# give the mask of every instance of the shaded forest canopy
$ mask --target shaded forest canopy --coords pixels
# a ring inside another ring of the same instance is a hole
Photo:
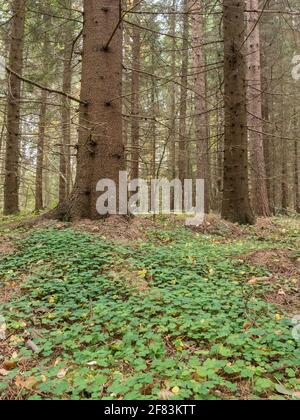
[[[96,184],[100,178],[116,178],[117,171],[127,168],[130,178],[205,179],[206,192],[205,203],[206,211],[221,212],[226,219],[243,223],[254,223],[254,215],[267,216],[280,212],[299,211],[299,143],[298,136],[299,88],[298,65],[299,30],[297,2],[249,0],[245,2],[199,0],[139,1],[85,2],[73,0],[37,2],[18,0],[0,3],[0,39],[7,72],[2,69],[0,85],[1,91],[0,183],[2,187],[1,202],[5,214],[46,210],[63,203],[66,218],[95,218]]]

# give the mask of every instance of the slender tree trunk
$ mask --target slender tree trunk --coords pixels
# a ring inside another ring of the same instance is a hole
[[[281,84],[281,108],[280,117],[283,120],[281,124],[280,131],[281,136],[280,147],[281,176],[281,208],[283,213],[287,213],[289,205],[289,195],[288,174],[288,147],[289,145],[286,139],[284,138],[286,135],[285,117],[286,113],[285,109],[284,92],[284,87],[282,82]],[[284,70],[282,66],[282,74],[284,74]]]
[[[4,110],[3,120],[4,120],[2,124],[0,136],[0,156],[1,158],[2,149],[4,144],[5,132],[5,127],[6,125],[5,120],[6,110],[6,106]]]
[[[189,17],[188,13],[189,7],[189,0],[183,0],[184,15],[183,16],[183,32],[182,55],[181,82],[180,105],[180,116],[179,139],[179,157],[178,161],[179,175],[179,179],[183,182],[187,178],[188,168],[188,156],[187,133],[186,119],[187,115],[187,99],[188,77],[188,61],[189,55],[188,51],[189,43]]]
[[[12,74],[9,74],[8,79],[7,119],[7,139],[6,146],[5,169],[4,196],[4,215],[11,215],[19,212],[19,172],[20,138],[21,133],[20,115],[21,80]],[[13,15],[12,19],[11,40],[9,58],[9,67],[18,74],[22,74],[23,64],[24,33],[25,25],[25,0],[14,0],[12,6],[12,11]]]
[[[246,100],[247,92],[245,76],[246,76],[246,66],[245,57],[243,49],[245,37],[245,23],[244,18],[245,4],[239,0],[223,0],[224,23],[224,54],[225,114],[225,146],[224,169],[224,187],[222,209],[222,216],[229,221],[245,224],[251,224],[255,223],[255,218],[251,207],[249,193],[248,168],[248,154],[247,121]]]
[[[64,203],[70,193],[71,183],[71,167],[70,156],[71,134],[71,117],[70,102],[68,98],[64,97],[62,99],[62,110],[61,114],[62,130],[62,143],[60,147],[60,162],[59,169],[60,167],[59,186],[59,202],[60,204]],[[65,35],[64,50],[63,79],[63,92],[67,93],[71,93],[72,87],[72,34],[68,27]]]
[[[97,183],[101,180],[107,178],[115,181],[118,188],[119,172],[125,169],[124,154],[124,146],[122,138],[122,41],[121,8],[121,0],[84,0],[84,19],[81,100],[87,104],[80,105],[80,121],[77,168],[77,174],[74,189],[66,205],[59,208],[60,216],[70,219],[76,219],[85,218],[96,219],[100,217],[96,208],[96,204],[99,194],[96,190]]]
[[[294,142],[295,163],[294,166],[294,178],[295,198],[295,209],[297,213],[300,213],[300,199],[299,180],[299,141],[297,137]]]
[[[51,203],[51,180],[50,173],[49,156],[49,152],[46,147],[44,151],[44,174],[43,178],[44,186],[44,208],[47,209],[50,207]]]
[[[156,118],[159,113],[158,106],[158,102],[157,104],[158,99],[156,93],[156,82],[155,77],[152,77],[151,82],[151,113],[153,117],[151,121],[151,130],[150,128],[151,136],[151,157],[152,155],[151,163],[152,161],[151,175],[154,180],[157,176],[156,154],[157,155],[156,151],[157,147],[157,135]],[[152,43],[151,50],[151,56],[152,68],[151,72],[154,76],[155,74],[156,61],[155,56],[155,49]]]
[[[140,111],[140,96],[139,92],[140,86],[140,59],[141,49],[140,30],[137,26],[133,26],[132,41],[132,81],[131,110],[132,117],[131,128],[131,134],[132,156],[131,158],[132,162],[132,179],[136,179],[139,178],[139,164],[140,152],[139,148],[140,142],[140,121],[139,117]],[[137,11],[139,2],[139,0],[134,0],[133,5]]]
[[[176,157],[176,87],[175,82],[170,84],[170,119],[171,123],[170,130],[170,169],[171,179],[176,179],[176,168],[177,164]],[[176,0],[173,0],[172,9],[171,7],[172,14],[170,18],[170,32],[172,36],[172,43],[171,64],[172,78],[176,78],[176,27]],[[174,208],[174,192],[172,192],[171,204]]]
[[[195,112],[196,116],[195,121],[197,152],[197,178],[205,180],[205,212],[209,213],[209,187],[208,142],[207,117],[206,94],[206,75],[204,71],[205,67],[205,57],[203,49],[201,46],[204,40],[204,34],[203,15],[200,14],[203,9],[202,0],[190,0],[190,10],[192,13],[192,32],[193,62],[194,83],[195,99]]]
[[[251,185],[252,201],[254,209],[257,215],[267,217],[271,215],[270,211],[266,179],[266,171],[264,151],[263,120],[262,122],[262,93],[261,70],[260,45],[260,32],[258,22],[259,16],[259,12],[250,12],[248,15],[248,23],[247,30],[248,38],[247,43],[248,71],[247,75],[248,83],[248,133],[250,152],[251,180]],[[247,0],[247,10],[259,10],[258,0]]]
[[[43,183],[44,161],[45,135],[46,125],[47,101],[47,96],[48,96],[46,91],[42,91],[41,100],[41,104],[39,120],[39,131],[37,147],[37,158],[36,169],[35,192],[35,211],[39,211],[44,208],[43,201]]]

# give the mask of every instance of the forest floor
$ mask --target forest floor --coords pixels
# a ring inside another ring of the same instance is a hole
[[[32,228],[12,225],[13,219],[0,219],[0,399],[252,399],[300,399],[300,218],[260,219],[256,227],[240,227],[210,216],[203,227],[191,229],[185,228],[181,219],[172,218],[121,220],[117,218],[97,223],[85,221],[74,225],[47,221]]]

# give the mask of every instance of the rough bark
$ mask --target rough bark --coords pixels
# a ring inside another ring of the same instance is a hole
[[[96,191],[97,182],[103,179],[108,178],[115,181],[118,187],[119,172],[125,168],[124,155],[124,147],[122,137],[122,27],[120,23],[121,5],[120,0],[84,0],[84,9],[83,50],[81,92],[81,100],[88,104],[80,106],[80,121],[76,179],[73,191],[65,206],[60,206],[59,212],[61,217],[72,219],[88,218],[93,219],[99,218],[96,208],[96,203],[100,193]]]
[[[70,152],[71,138],[71,121],[70,100],[66,97],[62,97],[62,109],[61,113],[62,131],[62,142],[60,148],[60,162],[59,169],[60,167],[59,186],[59,203],[62,204],[67,198],[70,192],[71,182]],[[65,34],[64,47],[63,80],[63,91],[66,93],[71,93],[72,85],[72,34],[68,27]]]
[[[47,97],[48,95],[46,91],[43,91],[41,97],[41,103],[39,121],[39,130],[37,146],[37,159],[36,166],[35,189],[35,211],[39,211],[44,208],[43,197],[43,184],[44,160],[45,138],[46,124],[47,102]]]
[[[176,86],[174,81],[170,85],[170,144],[169,172],[172,180],[176,179],[177,168],[176,143],[177,136],[176,135],[177,130],[176,117]],[[176,9],[176,0],[173,0],[171,10],[172,14],[170,16],[170,33],[172,37],[171,69],[172,78],[173,78],[175,82],[176,74],[176,49],[177,45],[176,38]],[[174,191],[172,188],[171,195],[171,209],[174,210]]]
[[[248,84],[248,133],[250,154],[251,192],[253,207],[257,215],[267,217],[271,215],[269,203],[266,179],[266,170],[264,150],[263,119],[262,121],[262,92],[261,69],[260,44],[260,31],[258,22],[259,16],[259,12],[249,12],[248,16],[247,35],[248,33],[247,48],[247,58],[248,70],[247,74]],[[259,10],[259,5],[258,0],[247,0],[247,10]]]
[[[133,180],[139,178],[139,163],[140,153],[139,149],[140,141],[140,122],[139,118],[140,110],[140,96],[139,92],[140,86],[140,61],[141,47],[140,30],[138,26],[133,26],[132,41],[132,84],[131,89],[132,93],[131,98],[131,112],[132,116],[131,123],[131,139],[132,153],[131,157],[132,163],[132,169],[131,174]],[[137,12],[138,9],[138,4],[141,2],[138,0],[134,0],[133,6]]]
[[[209,214],[209,179],[208,148],[207,112],[206,99],[206,75],[204,71],[205,67],[205,55],[201,44],[203,44],[204,36],[203,16],[201,12],[203,8],[202,0],[190,0],[190,10],[192,13],[192,37],[193,59],[194,87],[193,88],[195,92],[195,128],[197,151],[197,179],[205,179],[205,212]]]
[[[4,196],[4,214],[8,216],[19,212],[19,172],[20,138],[20,111],[21,83],[20,79],[13,74],[9,74],[8,78],[7,121],[7,139],[6,146],[5,169]],[[23,64],[24,35],[25,23],[25,0],[14,0],[12,6],[12,11],[13,15],[12,19],[10,52],[9,53],[9,67],[18,74],[22,74]]]
[[[223,4],[224,22],[223,20],[224,34],[224,84],[225,90],[224,94],[225,110],[225,134],[224,147],[225,151],[224,162],[224,181],[222,211],[222,217],[230,221],[245,224],[251,224],[255,223],[255,218],[251,207],[249,193],[248,166],[247,112],[246,109],[246,99],[247,91],[245,78],[246,74],[246,65],[244,52],[245,28],[244,14],[245,4],[239,0],[224,0]]]
[[[156,89],[156,81],[154,76],[151,79],[151,113],[153,117],[151,121],[150,131],[151,135],[151,176],[153,179],[157,178],[157,165],[156,161],[157,155],[157,131],[156,120],[155,118],[159,115],[158,102],[157,94]],[[155,69],[157,64],[155,54],[155,49],[152,43],[151,50],[151,60],[152,68],[151,72],[155,76]]]
[[[294,164],[294,179],[295,199],[295,209],[297,213],[300,213],[300,199],[299,180],[299,141],[297,137],[294,142],[295,161]]]
[[[187,102],[188,68],[188,61],[189,55],[188,51],[189,43],[189,17],[188,13],[189,7],[189,0],[183,0],[183,9],[184,13],[183,18],[183,32],[182,55],[181,82],[180,103],[180,116],[179,139],[179,154],[178,159],[179,179],[183,182],[187,178],[188,168],[188,156],[187,133],[186,121],[187,111]]]

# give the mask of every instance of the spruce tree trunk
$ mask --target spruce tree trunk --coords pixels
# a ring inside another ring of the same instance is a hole
[[[183,9],[184,13],[183,18],[183,28],[182,59],[181,78],[180,109],[180,116],[179,139],[179,154],[178,159],[179,179],[183,182],[187,178],[188,170],[188,156],[187,133],[186,121],[187,113],[187,90],[188,78],[189,38],[189,17],[188,13],[189,7],[188,8],[189,0],[183,0]]]
[[[59,203],[62,204],[67,198],[70,192],[71,180],[70,154],[71,134],[71,119],[70,102],[68,98],[62,97],[62,104],[61,118],[62,128],[62,142],[60,148],[60,158],[59,195]],[[67,93],[71,93],[72,85],[72,35],[68,27],[66,34],[65,32],[63,75],[63,92]]]
[[[21,125],[20,122],[20,111],[21,83],[20,79],[11,73],[8,76],[7,121],[7,139],[6,146],[5,169],[4,196],[4,215],[11,215],[19,212],[19,165]],[[22,75],[23,63],[24,35],[25,23],[25,0],[14,0],[12,4],[12,17],[11,38],[9,57],[9,68],[18,74]]]
[[[298,143],[299,141],[297,137],[294,142],[295,161],[294,172],[294,178],[295,198],[295,209],[297,213],[300,213],[300,199],[299,180],[299,145]]]
[[[83,58],[82,65],[81,99],[85,104],[80,105],[80,121],[76,179],[73,191],[65,206],[60,207],[60,216],[69,219],[78,219],[85,218],[96,219],[100,217],[97,212],[96,203],[100,193],[96,191],[98,181],[107,178],[115,181],[118,187],[119,172],[125,169],[124,154],[124,147],[122,137],[122,27],[120,23],[121,7],[121,0],[84,0]]]
[[[176,86],[174,81],[170,86],[170,119],[171,123],[170,130],[170,167],[171,179],[176,179],[176,169],[177,165],[176,154]],[[171,64],[172,78],[176,79],[176,28],[176,0],[173,0],[172,9],[171,7],[172,14],[170,18],[170,32],[172,36],[172,43]],[[174,205],[174,193],[172,190],[172,200],[171,198],[172,208]]]
[[[37,158],[36,169],[35,192],[35,211],[39,211],[44,208],[43,201],[43,183],[44,161],[45,137],[46,124],[47,102],[47,96],[48,96],[46,91],[42,91],[41,100],[41,104],[39,120],[39,130],[37,146]]]
[[[251,179],[251,191],[253,207],[257,215],[267,217],[271,215],[269,203],[266,178],[266,170],[264,150],[264,142],[262,112],[262,93],[261,70],[260,45],[260,32],[258,22],[259,12],[250,12],[248,15],[248,21],[247,32],[248,36],[247,45],[247,64],[248,71],[247,75],[248,83],[248,133],[250,153]],[[259,10],[258,0],[247,0],[247,10]]]
[[[132,152],[131,157],[132,163],[132,167],[131,176],[133,180],[139,178],[139,164],[140,152],[139,148],[140,142],[140,121],[139,117],[140,111],[140,97],[139,93],[140,85],[140,54],[141,50],[140,29],[136,26],[134,26],[132,36],[132,83],[131,90],[132,88],[131,103],[131,113],[132,117],[131,126],[131,140]],[[135,8],[135,12],[138,8],[139,0],[134,0],[133,5]]]
[[[158,103],[156,88],[156,81],[154,76],[152,77],[151,80],[151,115],[154,117],[151,121],[150,134],[151,132],[151,175],[152,179],[157,179],[157,170],[156,159],[157,155],[156,151],[157,147],[157,135],[156,118],[159,114]],[[151,44],[151,65],[152,63],[151,72],[154,75],[155,75],[156,64],[157,64],[156,60],[154,44]]]
[[[174,0],[171,7],[170,24],[170,33],[172,37],[171,67],[171,71],[172,77],[174,81],[170,83],[170,134],[169,132],[170,137],[169,144],[170,142],[169,151],[169,169],[170,177],[172,180],[176,179],[177,169],[177,157],[176,153],[177,149],[176,145],[177,135],[176,110],[176,86],[175,82],[176,76],[176,50],[177,46],[176,33],[176,11],[177,9],[176,4],[176,0]],[[175,196],[174,189],[171,189],[171,209],[173,212],[175,205],[174,200]]]
[[[224,20],[223,24],[224,28],[224,80],[225,90],[224,94],[225,108],[225,135],[224,146],[225,150],[224,163],[224,181],[222,211],[222,217],[230,221],[245,224],[251,224],[255,223],[255,218],[251,207],[249,194],[247,120],[246,101],[247,90],[246,85],[246,65],[244,51],[245,32],[246,27],[244,18],[245,4],[239,0],[223,0],[223,6]]]
[[[209,188],[208,139],[207,121],[206,92],[205,56],[202,45],[204,41],[204,34],[203,15],[200,13],[204,11],[202,0],[190,0],[190,10],[192,14],[192,36],[193,58],[194,88],[195,94],[195,126],[196,134],[197,156],[197,178],[205,180],[205,212],[209,213],[210,206],[209,199]]]

